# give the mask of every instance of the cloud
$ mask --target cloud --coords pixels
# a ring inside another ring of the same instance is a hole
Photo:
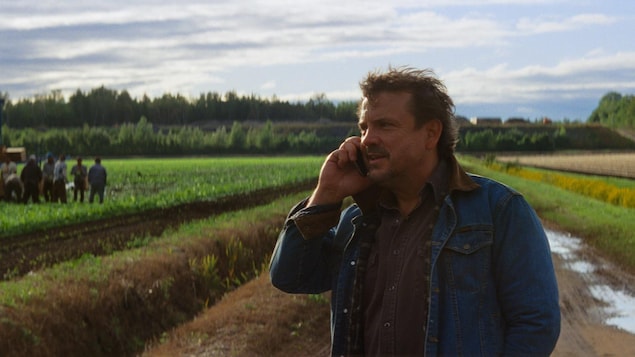
[[[264,83],[259,87],[264,90],[268,90],[275,89],[276,87],[276,82],[275,80],[271,80]]]
[[[591,26],[608,25],[612,24],[618,21],[617,18],[597,13],[599,14],[581,14],[564,18],[555,16],[551,16],[547,18],[542,17],[536,18],[521,18],[516,25],[517,30],[524,34],[540,34],[557,32],[572,31]]]
[[[580,96],[590,97],[607,90],[633,90],[633,44],[625,34],[632,34],[632,21],[625,18],[628,9],[616,11],[616,1],[582,3],[570,0],[401,0],[388,2],[380,0],[323,1],[253,0],[218,2],[187,0],[177,3],[152,0],[95,2],[41,0],[4,1],[0,6],[0,37],[11,41],[0,41],[0,92],[8,91],[14,100],[59,88],[67,95],[78,89],[87,90],[103,85],[116,89],[127,89],[132,96],[157,95],[168,92],[195,96],[202,92],[235,90],[240,93],[276,94],[280,98],[306,99],[317,93],[326,93],[329,99],[356,100],[358,76],[374,68],[406,64],[436,68],[454,96],[467,103],[522,102],[518,107],[530,108],[529,101]],[[604,36],[596,35],[600,30],[608,32]],[[619,1],[620,7],[632,6]]]
[[[563,60],[554,66],[531,65],[513,69],[507,64],[502,64],[483,70],[468,68],[449,72],[444,76],[450,92],[460,101],[466,103],[491,103],[496,102],[503,103],[518,102],[523,103],[539,100],[556,100],[560,98],[569,98],[573,96],[603,93],[610,91],[635,90],[635,52],[620,52],[610,55],[591,56],[578,59],[571,59]]]

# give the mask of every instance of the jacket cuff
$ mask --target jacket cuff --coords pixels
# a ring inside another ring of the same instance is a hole
[[[304,239],[308,240],[321,237],[338,224],[340,216],[341,202],[336,204],[322,205],[307,207],[301,209],[290,216],[289,220],[293,221]],[[306,201],[302,203],[306,204]]]

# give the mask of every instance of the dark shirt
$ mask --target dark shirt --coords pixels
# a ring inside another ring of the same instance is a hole
[[[42,171],[36,163],[32,161],[28,161],[22,170],[20,179],[21,178],[22,182],[27,183],[38,183],[42,178]]]
[[[87,170],[86,166],[82,165],[76,165],[72,167],[71,171],[71,175],[73,176],[75,181],[79,181],[84,180],[87,176]]]
[[[424,355],[426,325],[429,302],[431,242],[432,230],[437,219],[439,210],[449,186],[448,180],[449,176],[447,163],[441,161],[422,189],[420,203],[406,218],[400,213],[396,199],[391,193],[384,191],[380,198],[379,209],[381,222],[371,249],[363,288],[364,330],[364,348],[366,356],[402,355]]]
[[[88,180],[91,186],[105,186],[107,182],[107,173],[105,168],[100,164],[96,163],[89,169],[88,176]]]

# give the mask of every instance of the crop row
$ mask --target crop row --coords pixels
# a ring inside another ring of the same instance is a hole
[[[631,180],[614,178],[598,177],[570,174],[559,172],[522,167],[517,161],[502,163],[491,160],[486,160],[487,166],[492,169],[510,174],[528,180],[542,182],[576,193],[618,206],[629,208],[635,208],[635,186]]]
[[[211,201],[230,195],[249,192],[263,188],[276,187],[299,182],[316,177],[322,157],[242,157],[236,158],[125,159],[111,160],[106,159],[102,162],[108,172],[108,182],[104,205],[74,202],[70,192],[68,205],[44,203],[28,205],[0,203],[0,237],[4,237],[48,228],[159,208],[169,207],[188,202]],[[74,163],[69,159],[69,167]]]
[[[566,154],[532,155],[497,155],[496,159],[499,161],[510,162],[517,162],[523,165],[528,165],[537,167],[568,171],[580,172],[599,175],[608,176],[624,177],[628,178],[635,179],[635,153],[612,153]]]

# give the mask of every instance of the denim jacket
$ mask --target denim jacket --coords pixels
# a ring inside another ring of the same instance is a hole
[[[429,314],[426,331],[426,356],[488,355],[549,355],[555,347],[560,331],[560,315],[557,284],[548,242],[539,218],[523,197],[511,188],[487,178],[462,173],[477,184],[477,188],[467,191],[455,191],[446,196],[433,232]],[[278,239],[270,264],[270,274],[273,286],[290,293],[319,293],[331,290],[331,355],[345,355],[347,351],[347,334],[353,285],[361,235],[375,233],[378,222],[367,219],[358,205],[354,204],[342,211],[338,224],[318,238],[306,238],[295,223],[299,216],[317,215],[334,207],[313,206],[306,209],[304,200],[292,209]]]

